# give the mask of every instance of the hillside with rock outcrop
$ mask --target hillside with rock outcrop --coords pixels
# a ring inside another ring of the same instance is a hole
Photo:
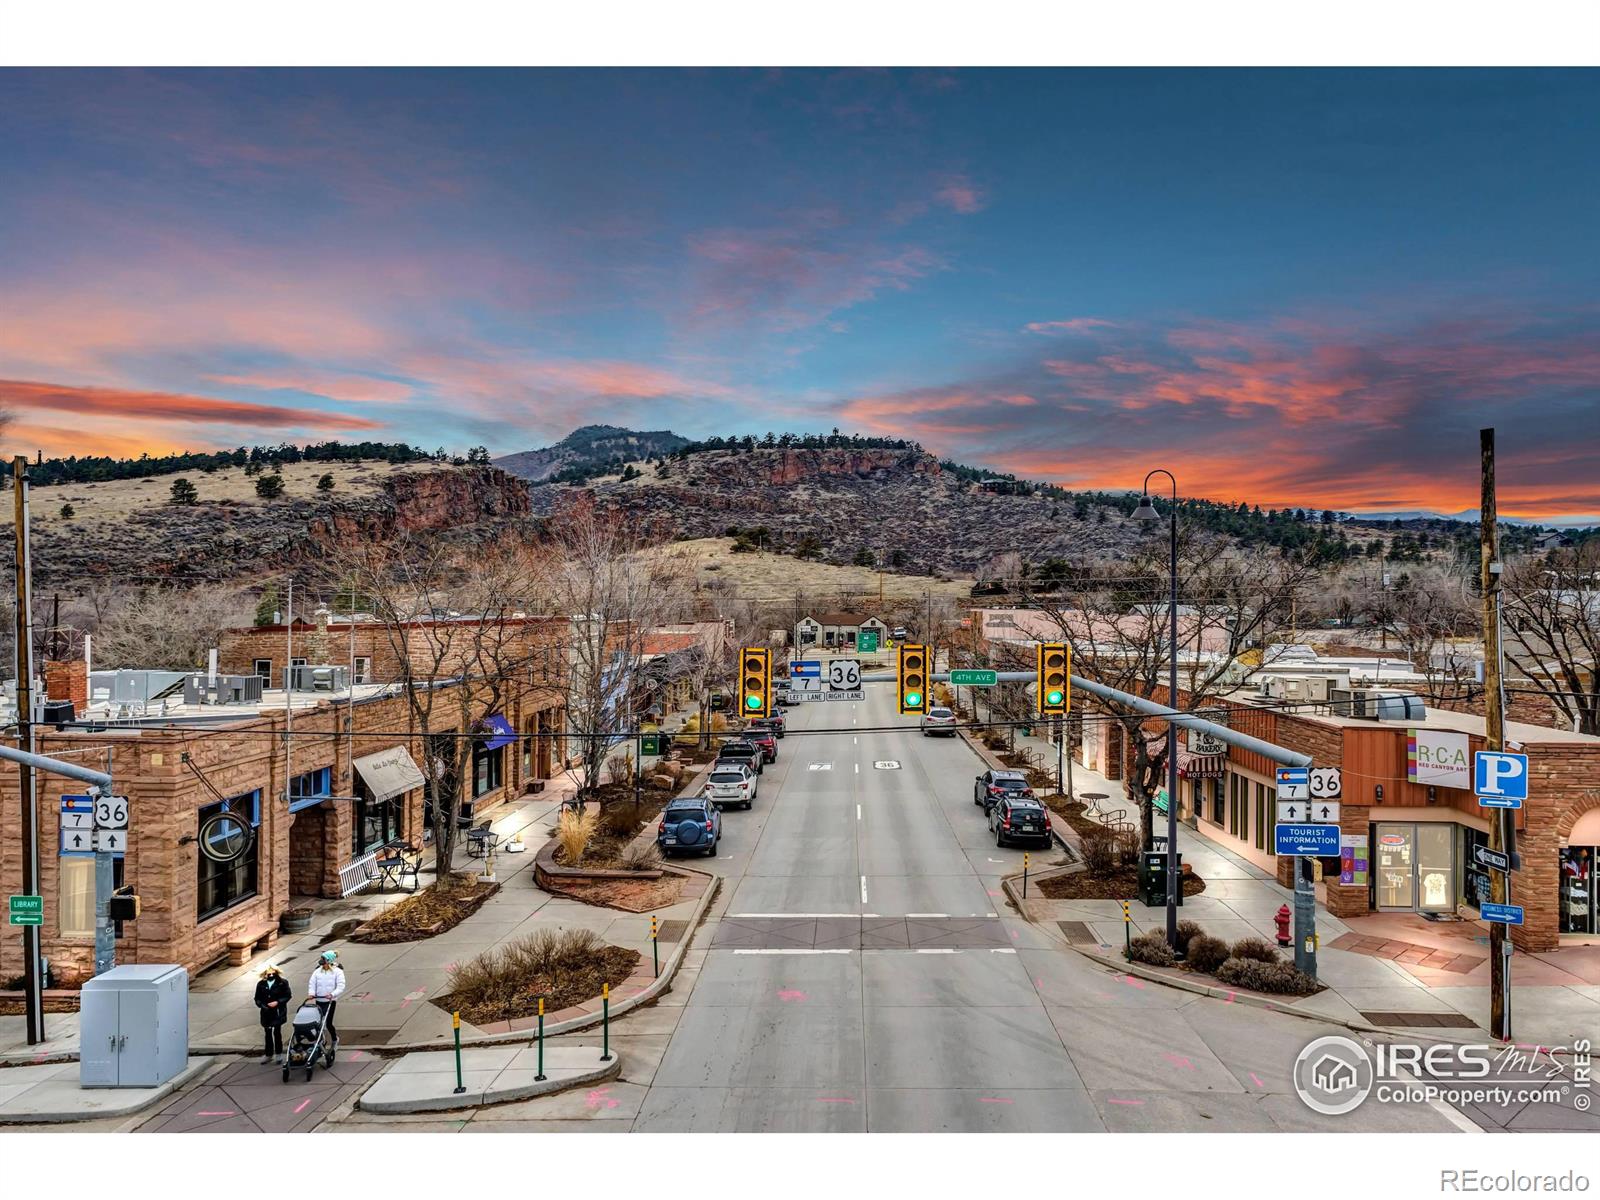
[[[581,490],[592,494],[600,506],[657,522],[681,538],[713,537],[764,526],[764,544],[813,552],[806,539],[815,538],[815,555],[824,561],[849,563],[866,553],[909,572],[977,576],[994,557],[1014,550],[1026,559],[1115,555],[1128,533],[1110,522],[1116,510],[1041,494],[1010,494],[989,489],[998,485],[957,477],[931,455],[917,449],[835,448],[758,448],[702,451],[646,468],[637,479],[601,479],[581,489],[547,484],[531,490],[536,513],[555,514]]]
[[[430,535],[470,545],[517,535],[532,527],[528,484],[492,466],[335,464],[316,462],[283,466],[284,495],[272,500],[260,499],[242,469],[189,476],[199,493],[193,504],[170,503],[172,476],[32,488],[32,550],[36,593],[55,587],[75,591],[91,581],[137,584],[162,582],[247,581],[262,574],[319,558],[342,547],[386,541],[404,533]],[[325,475],[333,486],[317,487]]]

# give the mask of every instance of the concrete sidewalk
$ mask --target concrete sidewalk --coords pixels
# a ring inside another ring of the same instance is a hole
[[[1284,1007],[1353,1024],[1448,1033],[1456,1038],[1487,1034],[1489,1000],[1486,930],[1477,922],[1433,924],[1411,914],[1385,913],[1341,920],[1317,905],[1318,977],[1327,990],[1309,998],[1283,1000]],[[1532,1045],[1569,1045],[1600,1030],[1600,948],[1567,948],[1554,955],[1515,954],[1512,965],[1512,1025],[1518,1041]],[[1247,936],[1275,937],[1274,915],[1294,894],[1255,864],[1205,836],[1179,821],[1178,852],[1208,886],[1202,895],[1185,898],[1179,916],[1228,941]],[[1028,917],[1072,942],[1119,951],[1125,937],[1119,901],[1048,900],[1033,894],[1027,902]],[[1108,795],[1107,808],[1125,807],[1128,819],[1137,825],[1139,812],[1122,784],[1076,762],[1073,766],[1073,793]],[[1165,928],[1165,909],[1131,905],[1134,933]],[[1017,744],[1044,756],[1053,767],[1056,749],[1046,739],[1018,734]],[[1166,827],[1158,812],[1158,834]],[[1406,1021],[1377,1020],[1401,1015]]]
[[[336,1015],[343,1047],[352,1048],[448,1044],[452,1038],[450,1014],[427,1001],[449,990],[450,968],[488,949],[544,929],[590,928],[606,942],[640,951],[642,961],[635,977],[614,992],[613,1008],[653,984],[649,913],[632,914],[550,895],[533,883],[533,859],[553,828],[561,805],[576,789],[570,777],[557,776],[544,792],[512,802],[492,822],[503,844],[518,835],[527,848],[522,854],[496,854],[495,869],[500,888],[478,911],[444,936],[412,942],[378,945],[358,944],[332,934],[339,923],[365,920],[406,897],[406,893],[362,894],[320,905],[311,931],[282,939],[270,954],[259,955],[242,967],[213,968],[190,982],[190,1045],[196,1053],[260,1052],[261,1032],[252,997],[261,967],[270,961],[279,964],[297,987],[310,973],[322,949],[337,950],[349,984]],[[47,1043],[27,1047],[23,1017],[0,1017],[0,1057],[15,1063],[44,1063],[77,1053],[78,1014],[46,1014]],[[708,885],[693,877],[679,902],[658,912],[663,931],[659,947],[664,977],[673,951],[690,929]],[[588,1013],[577,1009],[548,1014],[547,1031]],[[463,1039],[513,1032],[509,1027],[482,1030],[463,1023]],[[483,861],[465,858],[465,846],[456,847],[456,870],[482,869]]]
[[[461,1084],[466,1090],[458,1095],[455,1055],[448,1052],[413,1052],[397,1060],[360,1096],[356,1106],[363,1112],[393,1114],[447,1111],[523,1100],[617,1077],[621,1069],[621,1056],[614,1050],[608,1060],[601,1060],[601,1045],[559,1043],[545,1047],[543,1079],[537,1078],[539,1058],[536,1048],[514,1046],[465,1049],[461,1054]]]

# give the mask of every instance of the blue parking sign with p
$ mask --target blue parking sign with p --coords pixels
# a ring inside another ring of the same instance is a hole
[[[1474,760],[1475,792],[1481,798],[1524,801],[1528,799],[1528,756],[1524,754],[1486,750],[1475,753]]]

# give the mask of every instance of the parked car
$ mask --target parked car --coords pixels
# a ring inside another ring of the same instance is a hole
[[[786,733],[786,716],[780,712],[776,712],[767,717],[753,719],[749,725],[754,728],[770,728],[778,739],[784,738]]]
[[[905,626],[897,626],[892,631],[891,638],[896,642],[904,642],[909,635]]]
[[[793,696],[791,688],[785,685],[774,685],[774,699],[777,706],[784,707],[794,706],[799,703]]]
[[[957,736],[957,720],[953,711],[947,707],[932,707],[921,719],[921,731],[924,736]]]
[[[776,762],[777,756],[776,733],[768,727],[752,725],[743,732],[742,737],[758,746],[761,750],[766,762]]]
[[[751,741],[740,740],[726,743],[719,748],[716,764],[727,762],[736,762],[746,764],[758,775],[764,772],[765,753],[762,747]]]
[[[974,803],[983,807],[986,815],[996,802],[1003,796],[1021,794],[1033,795],[1022,771],[991,768],[976,777]]]
[[[721,835],[721,815],[715,804],[708,797],[676,798],[663,813],[658,827],[657,844],[664,855],[682,852],[701,852],[709,856],[715,856]]]
[[[1042,803],[1034,795],[1007,792],[989,809],[988,823],[995,836],[997,847],[1020,840],[1036,841],[1047,847],[1052,843],[1048,814]]]
[[[742,764],[728,762],[715,767],[710,776],[704,795],[719,806],[737,805],[749,810],[758,792],[757,776],[750,768]]]

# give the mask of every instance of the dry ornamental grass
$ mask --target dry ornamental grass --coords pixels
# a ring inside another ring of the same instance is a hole
[[[606,944],[591,930],[575,929],[560,931],[548,929],[489,950],[453,969],[451,991],[432,1002],[447,1011],[458,1011],[467,1022],[480,1025],[537,1014],[539,999],[544,998],[547,1015],[600,995],[604,984],[618,985],[629,976],[641,957],[639,952]]]

